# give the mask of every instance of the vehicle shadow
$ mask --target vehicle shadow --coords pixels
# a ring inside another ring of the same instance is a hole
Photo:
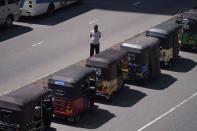
[[[163,90],[169,87],[178,80],[176,79],[178,78],[175,78],[172,76],[168,74],[161,74],[161,76],[153,79],[149,82],[151,83],[147,83],[149,84],[145,86],[145,88],[157,90]]]
[[[166,70],[177,72],[181,72],[184,73],[188,72],[194,68],[197,64],[196,62],[190,59],[179,57],[181,58],[179,58],[176,60],[171,68],[166,68]]]
[[[46,130],[48,131],[57,131],[57,129],[52,127],[49,127],[51,128]]]
[[[86,7],[85,5],[81,5],[81,6],[80,8],[78,4],[74,4],[72,5],[71,5],[65,8],[60,9],[54,12],[54,14],[52,16],[48,17],[44,15],[37,16],[31,17],[21,17],[19,21],[19,22],[32,24],[47,25],[52,26],[68,20],[84,13],[92,9]]]
[[[92,129],[96,129],[100,127],[101,126],[106,123],[113,118],[116,117],[115,114],[113,114],[110,112],[106,110],[100,108],[99,109],[97,105],[95,105],[95,108],[91,110],[86,112],[83,114],[82,115],[79,122],[77,123],[72,124],[66,121],[66,119],[60,118],[56,118],[54,121],[54,123],[63,124],[63,125],[72,126],[80,128]]]
[[[161,76],[160,76],[156,78],[151,79],[146,85],[145,85],[141,83],[136,82],[132,82],[128,81],[127,84],[132,85],[138,86],[139,87],[151,89],[156,90],[163,90],[167,88],[177,81],[177,79],[170,75],[166,74],[163,74],[162,72]]]
[[[185,48],[181,48],[181,51],[184,52],[194,53],[197,54],[197,49]]]
[[[16,37],[20,35],[24,34],[33,30],[34,29],[29,27],[18,25],[13,25],[13,27],[8,29],[0,29],[0,42],[2,42],[11,38]]]
[[[136,90],[130,89],[129,86],[124,86],[124,88],[120,90],[120,91],[115,97],[112,102],[109,101],[102,97],[97,97],[96,102],[109,105],[123,107],[130,107],[134,105],[145,97],[146,97],[146,94]]]
[[[54,15],[49,17],[41,16],[29,18],[29,17],[20,19],[20,22],[36,24],[44,25],[48,25],[52,26],[68,20],[94,9],[105,10],[117,11],[124,12],[129,12],[138,13],[151,14],[172,15],[174,15],[181,10],[185,10],[187,8],[191,7],[191,5],[197,5],[197,1],[191,0],[186,1],[182,0],[177,3],[177,0],[170,0],[160,1],[152,0],[146,1],[126,0],[83,0],[85,1],[82,5],[76,4],[72,5],[68,7],[55,11]],[[173,6],[177,4],[176,8]]]

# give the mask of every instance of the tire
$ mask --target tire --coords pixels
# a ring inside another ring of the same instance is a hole
[[[143,85],[147,85],[148,83],[148,76],[146,76],[143,80]]]
[[[83,0],[79,0],[75,3],[80,4],[81,4],[85,1]]]
[[[52,16],[55,10],[55,7],[53,3],[49,4],[46,14],[48,16]]]
[[[44,124],[46,128],[50,128],[51,124],[51,120],[48,121],[44,123]]]
[[[74,118],[74,120],[75,122],[79,122],[80,120],[80,115],[76,115]]]
[[[110,101],[108,102],[112,102],[114,99],[116,95],[115,91],[114,93],[112,93],[108,100]]]
[[[172,58],[168,63],[167,67],[170,68],[174,65],[173,64]]]
[[[14,19],[12,15],[8,15],[6,19],[5,26],[7,28],[9,28],[14,25],[13,24]]]
[[[72,124],[76,123],[80,121],[80,115],[78,113],[78,115],[68,118],[68,122]]]
[[[74,122],[75,124],[75,117],[70,117],[69,119],[68,117],[68,122],[73,124]]]
[[[119,87],[119,91],[123,86],[124,88],[124,81],[122,77],[121,77],[119,81],[119,86],[118,84]]]

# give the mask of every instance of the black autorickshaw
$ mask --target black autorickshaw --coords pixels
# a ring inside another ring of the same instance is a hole
[[[125,80],[130,81],[138,82],[142,82],[145,84],[147,84],[149,78],[159,76],[161,72],[160,70],[159,53],[159,44],[160,42],[158,38],[150,37],[143,35],[145,34],[141,34],[137,36],[135,36],[127,40],[123,43],[121,45],[121,49],[126,50],[128,54],[127,62],[126,60],[121,66],[124,76],[123,74]]]
[[[18,89],[11,92],[2,96],[0,96],[0,130],[3,131],[40,131],[49,129],[52,119],[52,102],[51,100],[52,94],[51,90],[45,88],[39,87],[33,85],[29,85]]]
[[[178,58],[179,54],[179,48],[178,35],[181,30],[181,26],[178,24],[172,21],[168,21],[170,20],[163,22],[162,23],[155,26],[149,29],[146,33],[147,36],[155,37],[160,39],[160,59],[161,65],[163,65],[165,67],[171,67],[173,65],[173,61]]]
[[[66,118],[70,123],[78,122],[80,118],[81,113],[93,107],[94,105],[94,97],[96,92],[95,85],[95,72],[94,70],[87,67],[76,64],[68,67],[55,73],[49,78],[48,83],[48,88],[52,90],[54,93],[53,103],[54,113],[53,111],[54,117],[59,117]]]
[[[184,12],[178,15],[177,16],[176,22],[182,25],[182,30],[179,35],[179,39],[180,47],[185,47],[197,49],[197,8],[193,8],[195,9],[191,9]]]
[[[89,67],[93,68],[96,72],[96,95],[104,97],[109,100],[112,101],[117,92],[123,87],[124,83],[120,69],[120,65],[122,60],[126,58],[126,51],[120,51],[110,48],[102,52],[87,59],[86,64],[87,67]]]

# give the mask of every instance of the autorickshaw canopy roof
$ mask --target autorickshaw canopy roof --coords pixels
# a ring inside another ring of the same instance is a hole
[[[106,68],[110,68],[111,65],[116,63],[117,62],[122,60],[127,54],[127,52],[123,50],[118,50],[110,48],[102,52],[87,59],[86,65],[92,67]]]
[[[190,20],[188,21],[189,23],[193,22],[197,22],[197,8],[195,9],[191,9],[186,11],[182,13],[177,16],[177,21],[181,22],[182,20],[186,19]]]
[[[49,78],[49,83],[60,85],[62,86],[73,87],[82,80],[91,76],[94,76],[95,74],[95,70],[87,67],[85,67],[78,65],[72,65],[55,73]],[[62,85],[61,83],[62,81]]]
[[[0,108],[1,108],[13,111],[22,111],[23,110],[23,106],[24,106],[22,102],[22,101],[12,97],[6,96],[1,96],[0,99]]]
[[[146,33],[147,36],[150,36],[160,38],[170,38],[168,37],[172,36],[172,34],[177,33],[178,29],[182,28],[180,27],[182,26],[172,21],[164,21],[166,22],[162,22],[162,23],[155,26],[149,29]]]
[[[15,90],[11,92],[0,97],[0,107],[3,108],[13,110],[19,111],[23,110],[23,107],[28,106],[32,104],[40,101],[42,97],[44,97],[49,94],[52,93],[51,90],[36,86],[32,85],[28,85],[28,86],[23,87]]]
[[[146,36],[142,34],[143,35],[139,35],[131,38],[124,42],[121,46],[121,48],[129,52],[134,53],[143,53],[147,51],[156,45],[159,45],[160,41],[158,38],[150,37]]]

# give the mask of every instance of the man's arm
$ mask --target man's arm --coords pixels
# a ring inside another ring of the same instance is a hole
[[[90,38],[92,38],[92,32],[90,32]]]

